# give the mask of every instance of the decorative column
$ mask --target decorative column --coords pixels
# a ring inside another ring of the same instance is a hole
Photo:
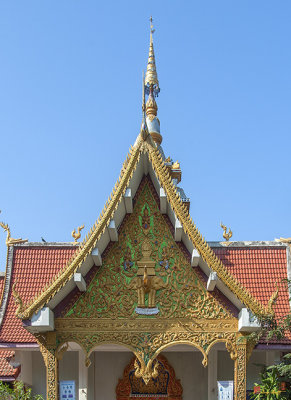
[[[58,400],[58,361],[56,351],[56,332],[48,332],[44,335],[38,336],[37,338],[44,361],[46,368],[47,392],[47,400]]]
[[[234,400],[246,400],[246,374],[247,352],[247,343],[246,338],[240,338],[237,344],[237,357],[234,364]]]
[[[58,400],[58,361],[56,357],[55,350],[51,349],[48,349],[47,366],[46,365],[47,371],[47,400]]]

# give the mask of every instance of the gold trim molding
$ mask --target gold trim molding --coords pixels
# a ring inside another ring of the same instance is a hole
[[[86,259],[93,249],[108,225],[113,214],[121,200],[124,193],[135,170],[140,157],[143,152],[148,153],[149,159],[160,183],[164,189],[171,206],[189,238],[203,259],[225,284],[253,313],[263,315],[269,315],[269,310],[265,307],[245,289],[227,269],[209,246],[190,217],[188,209],[181,199],[173,183],[167,167],[159,150],[152,145],[152,141],[148,137],[145,141],[140,134],[139,136],[136,145],[131,148],[126,160],[123,165],[121,174],[100,216],[89,233],[85,238],[82,244],[66,265],[42,292],[28,304],[24,306],[24,311],[18,315],[23,319],[29,319],[36,312],[44,306],[71,278],[75,272]]]

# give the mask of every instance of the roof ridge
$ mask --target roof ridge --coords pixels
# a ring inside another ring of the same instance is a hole
[[[201,256],[218,275],[218,276],[232,292],[236,294],[240,300],[256,314],[269,314],[268,310],[256,299],[252,296],[248,290],[242,286],[232,274],[230,274],[221,261],[212,250],[192,219],[187,208],[183,203],[179,195],[168,171],[164,163],[161,155],[159,151],[151,146],[147,146],[150,159],[161,185],[166,192],[169,201],[177,217],[180,221],[193,244],[197,249]]]
[[[102,235],[109,223],[112,214],[116,209],[122,198],[122,197],[126,190],[128,182],[131,178],[135,169],[140,156],[140,148],[143,141],[138,141],[135,146],[131,146],[126,158],[123,164],[120,175],[104,207],[99,216],[86,236],[74,255],[70,258],[66,264],[49,282],[42,290],[42,291],[32,298],[28,303],[23,306],[24,311],[17,315],[23,319],[29,319],[33,313],[39,311],[55,294],[69,280],[80,265],[87,257],[91,249],[95,247],[99,237]]]

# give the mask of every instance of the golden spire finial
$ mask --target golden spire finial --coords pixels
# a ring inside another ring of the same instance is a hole
[[[154,92],[156,96],[160,91],[158,79],[155,62],[155,57],[154,53],[153,40],[152,36],[155,30],[153,28],[152,17],[150,17],[150,43],[148,60],[147,69],[145,77],[145,86],[148,93],[149,93],[151,87],[153,89],[153,93]]]

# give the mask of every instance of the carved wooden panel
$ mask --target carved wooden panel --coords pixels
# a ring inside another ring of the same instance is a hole
[[[174,370],[165,357],[161,355],[158,355],[157,360],[159,373],[156,379],[152,378],[151,379],[146,386],[142,378],[137,378],[135,375],[135,367],[134,365],[136,358],[134,357],[124,370],[123,377],[119,381],[116,388],[116,400],[129,400],[138,397],[139,400],[182,400],[182,396],[183,390],[179,379],[176,378]]]

